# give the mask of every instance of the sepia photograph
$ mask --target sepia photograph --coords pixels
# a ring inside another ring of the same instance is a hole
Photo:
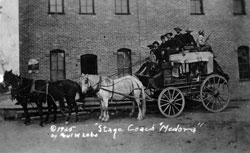
[[[0,0],[0,153],[138,153],[250,153],[250,21],[250,1],[246,0]]]

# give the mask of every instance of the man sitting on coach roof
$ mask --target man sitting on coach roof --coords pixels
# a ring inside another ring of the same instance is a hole
[[[211,51],[209,52],[213,53],[211,45],[208,45],[207,42],[209,39],[209,35],[205,40],[205,37],[204,30],[200,30],[198,33],[199,35],[197,39],[197,44],[199,52],[200,51]]]
[[[182,37],[182,41],[184,48],[184,49],[191,50],[189,49],[194,49],[196,47],[196,43],[194,38],[191,34],[191,32],[194,32],[188,28],[188,30],[187,28],[185,35],[184,33]]]

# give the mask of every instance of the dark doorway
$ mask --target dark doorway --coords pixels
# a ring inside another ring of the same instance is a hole
[[[50,52],[50,77],[51,81],[54,81],[61,80],[65,79],[65,52],[62,50],[56,49],[58,50],[54,50]]]
[[[117,61],[118,73],[118,77],[121,77],[127,75],[131,75],[132,73],[132,67],[131,54],[131,50],[126,48],[122,48],[117,51]]]
[[[81,73],[86,74],[97,74],[97,56],[93,54],[84,54],[86,55],[82,55],[81,58]]]

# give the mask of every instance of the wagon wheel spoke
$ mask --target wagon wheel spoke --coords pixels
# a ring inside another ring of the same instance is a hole
[[[173,90],[172,97],[170,98],[175,99],[174,97],[175,91],[176,90]]]
[[[171,96],[170,90],[168,90],[168,94],[169,94],[169,96]],[[169,98],[170,98],[170,97]]]
[[[217,84],[218,88],[220,87],[220,81],[221,79],[220,76]]]
[[[166,104],[162,104],[161,107],[168,105],[171,105],[168,103],[164,103]]]
[[[164,110],[163,112],[167,112],[165,111],[170,107],[170,103]]]
[[[177,109],[178,112],[181,110],[177,108],[179,107],[175,106],[175,103],[173,106],[176,110]]]
[[[165,93],[163,94],[165,98],[169,101],[170,101],[170,99]]]
[[[182,100],[182,98],[178,98],[180,99],[175,100],[175,102],[178,101]]]
[[[222,101],[227,102],[227,100],[223,98],[223,97],[219,95],[218,97],[222,100]]]
[[[207,100],[207,99],[212,97],[212,95],[207,95],[209,96],[203,99],[204,101]]]
[[[223,105],[220,100],[219,98],[220,97],[216,98],[218,102],[218,103],[221,107],[219,108],[223,108]]]
[[[174,105],[172,105],[172,108],[174,115],[176,114],[174,110]]]
[[[179,92],[173,99],[174,101],[177,97],[178,96],[181,94]]]
[[[169,115],[170,115],[171,109],[171,105],[169,105],[168,114]]]
[[[176,102],[173,104],[177,105],[182,106],[182,104]]]
[[[169,103],[169,100],[162,99],[160,100],[168,103]]]
[[[215,99],[213,96],[212,105],[211,107],[213,111],[214,109],[213,110],[214,106],[215,102],[214,103]],[[208,106],[208,105],[207,104],[207,106]]]
[[[209,99],[207,104],[205,105],[207,106],[212,102],[210,98],[214,98],[213,97],[212,95]]]
[[[213,91],[213,90],[206,86],[203,87],[207,89],[211,92]]]

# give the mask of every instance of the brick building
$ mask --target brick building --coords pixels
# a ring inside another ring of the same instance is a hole
[[[222,67],[230,76],[230,87],[234,98],[250,97],[250,76],[249,59],[250,31],[249,27],[250,21],[249,11],[250,3],[245,0],[157,0],[19,0],[19,20],[20,42],[20,71],[21,75],[38,79],[50,79],[54,80],[62,78],[66,78],[73,79],[82,73],[97,73],[101,75],[121,74],[131,70],[122,69],[117,66],[125,66],[134,65],[149,54],[146,46],[156,40],[160,41],[160,35],[170,31],[174,32],[173,28],[180,25],[183,29],[190,28],[194,30],[193,34],[196,38],[199,30],[204,29],[207,35],[211,33],[209,44],[211,44],[218,61]],[[28,63],[30,59],[36,59],[39,63],[39,69],[38,73],[28,73]],[[133,67],[133,73],[137,67]]]

